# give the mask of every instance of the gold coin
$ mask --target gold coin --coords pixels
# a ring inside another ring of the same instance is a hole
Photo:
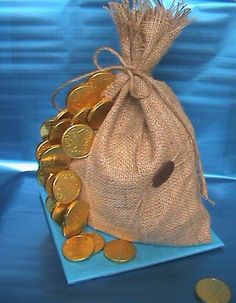
[[[86,124],[87,122],[87,117],[91,109],[92,108],[82,108],[78,113],[74,115],[71,122],[72,122],[72,125],[81,124]]]
[[[52,210],[53,212],[55,206],[57,202],[54,198],[50,197],[47,197],[46,202],[45,202],[47,210],[51,213],[52,213]]]
[[[51,146],[51,143],[47,140],[46,140],[42,142],[37,146],[36,151],[36,159],[39,160],[41,155]]]
[[[67,169],[71,161],[71,158],[65,154],[63,150],[60,145],[52,145],[50,148],[41,155],[39,163],[39,166],[46,176],[46,180],[47,179],[50,173],[56,174],[58,172],[62,170]]]
[[[65,109],[61,111],[54,117],[53,121],[54,119],[54,124],[56,124],[59,120],[67,118],[71,118],[70,119],[72,118],[72,114],[66,109]]]
[[[63,135],[62,140],[62,147],[65,153],[70,157],[76,159],[80,159],[85,157],[88,156],[91,147],[93,142],[94,136],[94,131],[88,126],[83,124],[79,124],[77,125],[72,126],[68,129],[67,129]]]
[[[80,178],[74,171],[70,170],[64,170],[56,174],[54,181],[53,181],[52,191],[53,189],[53,195],[58,202],[65,203],[71,202],[76,199],[79,195],[81,187],[81,180]]]
[[[51,173],[50,173],[48,178],[47,179],[45,183],[45,189],[49,197],[53,197],[52,186],[53,182],[55,178],[55,175]]]
[[[63,245],[62,250],[63,253],[66,258],[71,261],[81,261],[89,258],[93,253],[94,249],[94,245],[93,241],[89,238],[82,236],[76,236],[69,239],[67,239]]]
[[[90,126],[95,130],[99,129],[106,117],[112,107],[114,103],[111,101],[101,101],[92,108],[88,116],[87,120]]]
[[[83,226],[76,230],[71,230],[67,227],[65,223],[63,223],[62,226],[62,230],[64,237],[69,238],[74,237],[72,236],[80,235],[84,229],[85,227]]]
[[[52,126],[54,122],[54,120],[52,119],[49,120],[44,122],[43,123],[40,127],[40,135],[43,140],[46,140],[47,139]]]
[[[39,168],[36,173],[38,183],[40,184],[38,185],[44,186],[46,181],[48,177],[48,173],[46,172],[45,171],[43,168]]]
[[[69,204],[66,204],[57,202],[55,205],[53,210],[51,214],[52,219],[57,223],[61,225],[64,221],[64,216],[68,207]]]
[[[217,302],[222,303],[226,303],[230,301],[231,297],[231,291],[230,289],[224,282],[214,278],[206,278],[197,282],[196,287],[196,293],[199,298],[203,301],[207,303],[215,303]]]
[[[53,144],[60,144],[62,136],[66,129],[68,129],[71,125],[71,119],[67,118],[66,119],[62,119],[57,122],[54,126],[53,125],[49,134],[49,141]]]
[[[91,108],[99,101],[99,97],[95,88],[91,86],[85,85],[80,85],[72,90],[69,94],[66,101],[67,105],[68,111],[74,115],[78,113],[82,108],[87,107]]]
[[[97,73],[90,78],[87,83],[88,85],[96,87],[98,95],[99,94],[100,94],[108,88],[116,78],[116,76],[110,72],[104,71]]]
[[[65,223],[68,228],[72,231],[74,231],[78,230],[86,225],[87,223],[88,218],[89,214],[89,205],[83,200],[77,200],[73,202],[72,202],[68,208],[66,213],[65,216]]]
[[[100,235],[96,233],[85,232],[85,233],[82,234],[82,235],[92,239],[91,240],[94,242],[95,247],[94,250],[94,254],[95,254],[101,251],[104,247],[105,243],[104,238]]]
[[[104,255],[109,259],[116,262],[127,262],[133,259],[136,255],[136,251],[134,246],[133,243],[122,240],[114,240],[105,244],[104,251]]]

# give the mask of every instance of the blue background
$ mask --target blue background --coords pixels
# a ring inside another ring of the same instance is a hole
[[[235,293],[236,287],[235,187],[236,173],[236,45],[236,1],[227,1],[188,0],[187,4],[192,8],[192,16],[198,18],[193,24],[186,28],[168,53],[154,71],[154,77],[166,81],[173,89],[181,101],[195,128],[209,187],[210,197],[217,202],[216,208],[209,207],[213,222],[213,228],[226,244],[224,249],[112,277],[84,283],[78,286],[68,287],[65,282],[62,270],[48,230],[39,198],[39,187],[35,180],[36,164],[34,158],[35,147],[39,140],[39,127],[42,121],[54,115],[55,111],[49,103],[50,93],[64,81],[80,74],[93,70],[92,56],[96,48],[105,45],[120,49],[115,29],[110,17],[102,7],[107,1],[95,0],[34,0],[22,1],[0,0],[0,198],[0,302],[83,302],[141,302],[177,302],[198,302],[194,295],[194,285],[198,279],[208,276],[214,276],[227,281]],[[113,58],[108,56],[102,61],[106,64],[113,63]],[[65,95],[61,94],[61,105]]]

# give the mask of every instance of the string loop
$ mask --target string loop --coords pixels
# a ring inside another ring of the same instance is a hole
[[[107,47],[102,47],[97,49],[94,55],[93,60],[95,66],[96,66],[97,70],[82,75],[69,80],[65,82],[54,91],[51,97],[51,102],[54,108],[60,111],[63,109],[57,104],[56,99],[57,96],[64,88],[73,83],[76,83],[86,78],[91,77],[99,71],[112,71],[117,70],[122,71],[128,75],[129,77],[130,88],[129,91],[131,96],[137,99],[143,99],[149,97],[151,92],[152,86],[151,79],[145,71],[142,71],[135,66],[126,64],[124,58],[117,52],[113,48]],[[99,54],[104,51],[108,51],[120,60],[120,65],[115,65],[107,67],[103,67],[99,64],[98,60]],[[134,76],[137,76],[144,80],[148,88],[146,94],[140,94],[136,93],[135,80]]]

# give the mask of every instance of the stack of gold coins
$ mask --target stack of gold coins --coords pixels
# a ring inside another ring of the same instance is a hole
[[[89,213],[89,204],[79,198],[82,185],[80,177],[73,171],[69,169],[70,164],[73,159],[81,159],[88,156],[96,133],[99,129],[113,105],[113,101],[103,97],[103,93],[112,83],[117,76],[109,72],[101,71],[95,74],[85,83],[79,85],[71,90],[67,97],[66,104],[66,108],[61,111],[53,118],[46,121],[41,125],[40,132],[42,142],[37,146],[36,155],[39,165],[37,173],[37,178],[40,185],[44,186],[48,196],[46,200],[46,206],[51,215],[51,218],[62,227],[62,232],[66,240],[62,248],[63,253],[66,258],[72,261],[79,261],[84,260],[104,249],[104,254],[109,260],[120,262],[126,262],[134,258],[135,254],[135,249],[133,244],[129,242],[121,240],[112,241],[106,244],[102,236],[96,233],[92,233],[84,232],[87,224]]]

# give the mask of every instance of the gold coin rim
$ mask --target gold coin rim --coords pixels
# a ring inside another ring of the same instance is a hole
[[[71,125],[71,119],[69,118],[64,118],[59,120],[58,120],[56,124],[52,126],[52,127],[49,133],[48,138],[49,142],[50,142],[53,144],[51,145],[60,144],[62,138],[62,136],[65,131],[64,129],[62,133],[57,134],[58,130],[57,128],[62,127],[64,124],[67,130]],[[67,126],[68,123],[68,128]],[[58,142],[59,140],[60,142]]]
[[[87,260],[89,258],[93,255],[94,247],[95,247],[94,243],[90,238],[80,235],[76,236],[75,236],[68,239],[63,243],[62,248],[62,252],[65,258],[70,261],[75,262]],[[73,259],[69,257],[65,253],[65,245],[69,242],[74,240],[76,238],[82,238],[88,240],[89,240],[91,247],[89,254],[83,257],[77,258],[73,258]]]
[[[118,239],[116,239],[106,243],[103,250],[104,255],[108,260],[118,263],[124,263],[132,261],[136,256],[136,249],[133,243],[134,242],[130,242],[125,240]],[[116,241],[116,242],[121,241],[123,241],[131,244],[133,249],[134,254],[129,258],[123,259],[118,259],[109,257],[109,255],[107,255],[106,247],[110,246],[111,244],[112,243]]]
[[[80,201],[82,201],[82,203],[86,203],[86,204],[88,207],[88,214],[86,219],[84,223],[83,221],[82,223],[79,227],[75,228],[75,229],[79,228],[78,229],[83,226],[86,226],[88,221],[89,213],[89,205],[85,200],[76,200],[72,202],[67,209],[66,214],[65,212],[65,217],[64,221],[67,226],[70,230],[75,230],[69,226],[68,222],[70,214],[74,207],[78,205],[79,206]]]
[[[49,135],[50,130],[54,122],[54,119],[50,119],[45,121],[41,124],[40,129],[40,135],[41,139],[46,140],[47,140],[47,139]],[[42,134],[42,129],[43,127],[48,128],[44,125],[48,124],[50,125],[49,128],[50,126],[49,132],[47,129],[47,134],[45,135]]]
[[[79,195],[81,191],[82,183],[81,179],[73,170],[67,169],[68,170],[63,170],[55,174],[55,179],[53,180],[52,187],[52,192],[55,199],[59,202],[65,204],[71,203],[78,198]],[[56,183],[60,181],[58,180],[63,176],[61,175],[66,173],[69,173],[75,175],[78,180],[79,185],[77,189],[75,194],[74,194],[73,198],[65,199],[63,200],[59,199],[57,192],[55,188],[56,187]]]
[[[43,152],[42,151],[39,155],[40,149],[44,147],[44,145],[47,145],[48,144],[50,148],[51,144],[49,140],[45,140],[41,142],[37,145],[35,153],[35,156],[36,160],[40,161],[39,160],[41,156],[46,150]]]
[[[86,83],[84,84],[82,84],[72,89],[68,94],[66,100],[66,105],[68,112],[69,112],[73,115],[77,114],[81,109],[89,106],[85,106],[79,107],[77,112],[74,111],[72,107],[71,102],[74,103],[71,100],[71,96],[75,91],[83,89],[91,89],[92,91],[91,95],[93,95],[97,97],[96,94],[96,88],[93,86],[91,86]],[[83,105],[82,101],[78,100],[78,107],[81,102]],[[98,95],[98,99],[99,101],[99,97]]]
[[[89,154],[95,137],[95,133],[93,129],[88,125],[84,124],[75,124],[68,128],[64,133],[62,137],[61,144],[63,150],[67,156],[72,158],[75,159],[83,159],[87,157],[88,157]],[[79,128],[77,127],[85,127],[90,129],[93,135],[93,139],[90,148],[86,154],[82,156],[75,156],[73,153],[73,156],[70,152],[70,155],[68,151],[65,147],[64,144],[65,137],[69,131],[70,131],[75,128]]]
[[[102,251],[106,243],[105,244],[105,240],[103,236],[97,233],[93,232],[83,232],[82,236],[83,235],[87,237],[91,238],[94,243],[95,246],[94,250],[94,254],[96,254]],[[101,240],[101,244],[100,246],[96,246],[97,241],[96,243],[94,240],[94,238],[99,238]]]
[[[95,115],[97,110],[99,110],[103,105],[108,103],[112,105],[108,112],[107,111],[107,116],[114,104],[115,103],[111,100],[105,100],[98,102],[91,110],[88,115],[87,120],[90,127],[94,130],[98,130],[106,118],[107,117],[105,117],[102,122],[100,126],[98,127],[91,124],[93,124],[92,120],[94,116]]]
[[[199,282],[198,280],[195,286],[195,291],[197,296],[202,300],[204,300],[203,296],[202,298],[201,289],[199,293],[199,287],[202,287],[198,284],[203,283],[206,281],[217,281],[215,282],[219,283],[224,286],[226,290],[228,293],[228,297],[229,297],[227,301],[223,302],[226,303],[230,302],[230,301],[232,297],[232,293],[230,288],[228,284],[221,280],[217,278],[211,277],[207,278],[200,279]]]

